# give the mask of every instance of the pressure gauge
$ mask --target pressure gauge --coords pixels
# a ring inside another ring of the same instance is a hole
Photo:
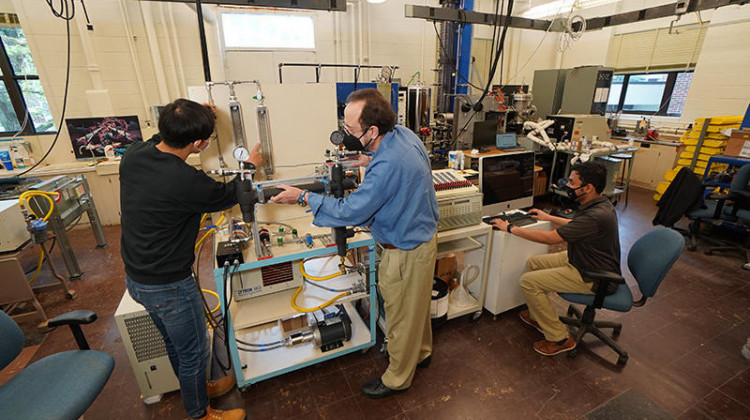
[[[342,131],[338,130],[337,131],[333,131],[330,136],[330,140],[332,144],[337,145],[337,146],[343,143],[344,138],[344,134]]]
[[[242,146],[237,146],[233,151],[233,155],[236,160],[242,162],[246,161],[250,156],[250,153],[246,147]]]

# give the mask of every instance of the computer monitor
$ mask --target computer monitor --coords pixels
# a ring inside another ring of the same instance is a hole
[[[474,122],[473,129],[472,148],[477,149],[481,151],[485,151],[496,146],[496,137],[498,129],[498,121],[493,120],[489,121],[478,121]]]
[[[518,153],[509,153],[480,157],[479,162],[479,187],[483,195],[482,204],[482,210],[483,216],[493,216],[509,210],[529,207],[533,205],[534,175],[534,152],[520,152]]]

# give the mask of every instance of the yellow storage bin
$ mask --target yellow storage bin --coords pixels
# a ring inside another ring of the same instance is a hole
[[[705,146],[701,147],[700,154],[705,154],[710,156],[717,155],[723,153],[724,149],[723,147],[706,147],[704,141],[704,145]],[[691,154],[695,152],[696,148],[696,146],[687,146],[685,150],[685,151],[690,153]]]
[[[688,167],[692,164],[692,159],[682,159],[682,158],[678,160],[678,164]],[[696,168],[701,168],[705,170],[705,169],[707,165],[707,161],[703,161],[699,160],[697,161],[696,162]]]
[[[671,182],[675,177],[679,171],[681,167],[678,167],[667,171],[664,176],[664,179],[667,181]]]
[[[726,140],[722,140],[710,139],[706,138],[703,142],[702,147],[719,148],[724,148],[728,141]],[[698,142],[698,137],[694,138],[689,138],[682,140],[683,144],[691,146],[696,146]]]
[[[709,117],[711,120],[710,125],[720,125],[739,124],[743,121],[743,116],[720,116],[716,117]],[[700,118],[695,120],[696,125],[700,125],[705,122],[706,118]]]
[[[731,127],[722,128],[709,126],[705,138],[710,139],[723,140],[728,138],[728,136],[719,132]],[[699,138],[701,131],[700,126],[698,129],[694,129],[685,133],[688,138]]]
[[[694,155],[694,153],[686,151],[684,151],[680,153],[680,158],[683,158],[688,159],[692,161],[692,159]],[[699,161],[705,161],[707,162],[711,156],[711,155],[706,154],[702,153],[699,153],[698,158]]]
[[[669,186],[671,182],[669,181],[662,181],[657,185],[656,190],[657,194],[664,194],[664,193],[667,189]]]

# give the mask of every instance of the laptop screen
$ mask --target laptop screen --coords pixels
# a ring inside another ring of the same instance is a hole
[[[512,148],[517,147],[516,134],[512,133],[508,134],[496,134],[496,147],[499,149],[508,148]]]

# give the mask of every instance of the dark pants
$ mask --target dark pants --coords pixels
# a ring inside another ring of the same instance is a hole
[[[194,279],[191,276],[183,280],[163,285],[147,285],[138,283],[126,276],[127,289],[133,299],[145,307],[164,339],[170,362],[179,381],[183,403],[188,414],[192,418],[204,417],[209,401],[206,392],[206,368],[209,355],[206,321],[200,291]]]

